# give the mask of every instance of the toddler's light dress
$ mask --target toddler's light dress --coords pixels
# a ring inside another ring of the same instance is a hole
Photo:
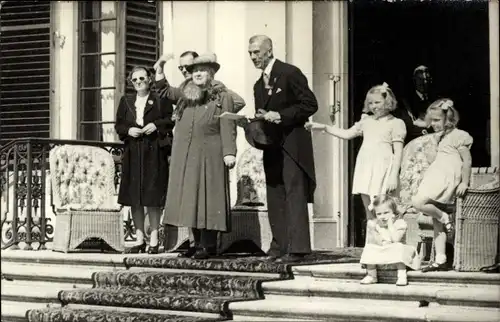
[[[389,114],[377,119],[374,116],[363,114],[361,120],[355,124],[359,134],[363,136],[363,141],[357,156],[355,167],[352,192],[354,194],[365,194],[372,197],[381,194],[385,194],[384,188],[386,186],[392,165],[393,157],[393,142],[404,142],[406,134],[406,128],[404,122],[400,119]]]
[[[474,139],[465,131],[455,128],[445,135],[438,144],[436,157],[425,172],[416,194],[416,198],[429,198],[437,202],[445,204],[453,203],[455,199],[455,192],[462,179],[462,168],[463,162],[458,149],[465,148],[470,149]],[[441,132],[434,134],[439,137],[442,133]]]
[[[420,269],[420,259],[415,247],[406,244],[406,235],[407,225],[404,219],[397,219],[393,225],[398,230],[404,230],[405,234],[400,242],[382,245],[382,238],[380,234],[376,229],[376,219],[372,219],[367,222],[367,233],[366,244],[361,255],[360,263],[366,265],[386,265],[403,263],[408,267],[414,270]]]

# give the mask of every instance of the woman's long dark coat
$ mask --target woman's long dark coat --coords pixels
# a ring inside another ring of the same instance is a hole
[[[155,132],[135,138],[128,136],[128,130],[132,127],[143,128],[136,123],[136,110],[135,105],[136,95],[122,97],[117,112],[115,129],[119,136],[120,140],[124,141],[125,145],[122,163],[122,170],[118,201],[122,205],[131,206],[135,205],[164,207],[168,182],[168,163],[167,159],[170,152],[172,139],[172,129],[175,123],[171,120],[173,109],[172,104],[166,99],[161,99],[152,91],[148,98],[144,112],[144,126],[153,122],[157,128]]]
[[[229,202],[226,192],[227,186],[227,171],[223,161],[224,157],[230,155],[236,156],[236,126],[234,121],[217,117],[225,111],[234,112],[234,105],[232,97],[225,90],[221,90],[219,95],[212,100],[208,99],[205,103],[194,106],[186,106],[180,119],[176,124],[172,149],[171,168],[169,183],[172,188],[168,192],[163,223],[180,227],[187,227],[223,231],[230,231],[230,226],[228,206]],[[167,97],[175,101],[184,96],[181,90],[170,86],[164,79],[156,83],[156,87],[163,97]]]

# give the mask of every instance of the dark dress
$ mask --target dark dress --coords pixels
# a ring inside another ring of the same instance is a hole
[[[116,117],[115,129],[120,138],[125,144],[124,152],[122,160],[122,168],[121,181],[119,190],[118,203],[128,206],[136,205],[162,207],[164,206],[168,182],[168,156],[170,152],[172,139],[172,129],[175,123],[171,120],[173,109],[172,105],[168,100],[159,98],[155,93],[150,92],[144,111],[144,125],[151,123],[156,124],[157,130],[149,135],[145,135],[135,138],[128,136],[128,130],[132,127],[143,128],[136,123],[136,112],[135,103],[136,95],[121,97]]]

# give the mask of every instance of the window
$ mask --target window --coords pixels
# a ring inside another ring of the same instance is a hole
[[[85,1],[79,3],[79,101],[79,139],[105,141],[115,141],[114,124],[116,107],[121,96],[125,93],[130,93],[134,89],[126,82],[126,77],[134,65],[152,66],[158,57],[160,44],[159,17],[159,2],[103,1]]]
[[[51,58],[51,6],[50,1],[2,1],[0,16],[0,135],[0,145],[17,138],[28,137],[50,137]]]

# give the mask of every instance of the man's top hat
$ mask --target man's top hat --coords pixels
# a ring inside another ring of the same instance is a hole
[[[273,146],[277,146],[282,144],[283,135],[282,130],[280,126],[276,124],[268,122],[261,118],[255,118],[249,122],[245,128],[245,135],[246,139],[250,145],[258,149],[262,150]]]

